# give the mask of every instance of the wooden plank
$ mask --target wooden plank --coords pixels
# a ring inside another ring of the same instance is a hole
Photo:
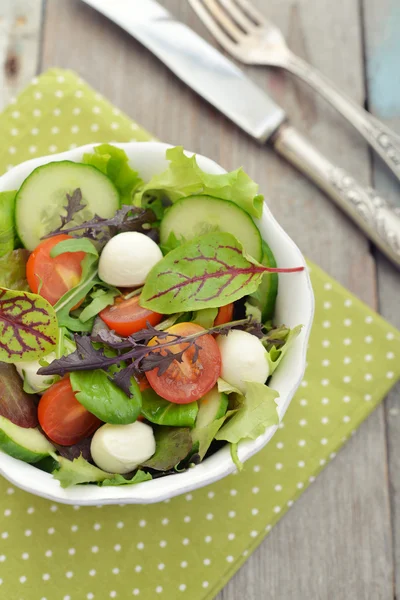
[[[37,72],[39,57],[42,8],[43,0],[1,0],[0,6],[0,110],[24,87]]]
[[[394,0],[364,0],[366,67],[369,107],[372,112],[400,134],[400,82],[398,66],[398,59],[400,55],[400,39],[398,33],[400,25],[400,4]],[[399,409],[400,395],[400,385],[390,393],[385,405],[388,446],[388,451],[395,567],[395,596],[399,598],[400,592],[400,413]],[[378,270],[380,312],[399,328],[400,326],[400,273],[381,256],[377,256]],[[375,187],[400,206],[399,184],[378,158],[373,158],[373,175]]]
[[[261,148],[182,84],[160,63],[125,33],[77,0],[62,3],[48,0],[43,48],[43,67],[57,65],[75,69],[93,85],[160,138],[210,156],[229,169],[242,164],[259,183],[278,219],[308,255],[370,305],[376,305],[375,267],[366,239],[340,211],[301,176],[281,161],[267,148]],[[326,598],[392,599],[392,566],[387,484],[385,472],[386,448],[383,411],[379,408],[341,454],[273,531],[269,537],[219,596],[219,600],[274,598],[278,600]],[[364,98],[361,36],[357,4],[345,0],[329,1],[299,0],[295,6],[288,3],[268,3],[268,13],[282,28],[292,47],[328,74],[360,103]],[[368,154],[361,139],[321,101],[302,85],[294,83],[292,79],[266,69],[247,67],[248,74],[275,97],[289,112],[295,124],[305,131],[322,150],[365,182],[369,179]],[[210,39],[187,3],[176,0],[163,0],[163,4],[205,37]]]

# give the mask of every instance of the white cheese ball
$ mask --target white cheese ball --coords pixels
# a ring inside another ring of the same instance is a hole
[[[261,341],[255,336],[247,332],[239,330],[232,330],[225,336],[219,335],[216,340],[220,350],[222,363],[221,377],[232,386],[238,388],[242,393],[246,393],[246,381],[253,382],[264,383],[269,375],[269,365],[266,358],[266,351]]]
[[[131,287],[143,285],[148,274],[155,264],[159,262],[163,257],[161,250],[155,242],[143,233],[135,232],[125,232],[116,235],[107,242],[101,254],[99,262],[99,278],[108,284],[120,287]]]
[[[36,361],[22,361],[14,364],[18,373],[27,385],[31,388],[32,392],[41,393],[47,389],[58,379],[57,376],[48,376],[36,374],[37,372],[42,366],[37,359]],[[49,363],[56,359],[55,353],[52,353],[42,358]]]
[[[101,469],[111,473],[125,474],[131,471],[148,459],[154,454],[156,447],[155,439],[152,428],[139,420],[131,424],[123,425],[105,424],[96,431],[91,442],[91,454],[96,465]]]

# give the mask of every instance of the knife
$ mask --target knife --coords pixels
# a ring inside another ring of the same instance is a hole
[[[260,143],[270,142],[275,150],[314,182],[345,211],[396,266],[400,268],[400,209],[392,206],[370,187],[364,187],[341,168],[333,164],[288,122],[285,112],[263,91],[259,88],[232,62],[187,26],[177,20],[163,7],[153,0],[82,0],[120,26],[150,50],[184,82],[246,132]]]

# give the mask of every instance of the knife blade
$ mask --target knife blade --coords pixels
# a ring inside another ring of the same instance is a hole
[[[372,189],[363,187],[342,169],[334,165],[297,131],[287,123],[285,112],[263,91],[259,88],[232,62],[187,26],[177,20],[163,7],[154,0],[82,0],[113,21],[147,47],[183,81],[251,136],[261,143],[269,140],[276,151],[320,187],[339,206],[347,213],[396,266],[400,268],[400,210],[393,207]]]
[[[96,9],[123,28],[150,50],[182,80],[250,135],[264,143],[284,120],[286,114],[279,106],[245,76],[241,70],[187,26],[173,18],[169,12],[153,0],[84,0],[85,3]]]

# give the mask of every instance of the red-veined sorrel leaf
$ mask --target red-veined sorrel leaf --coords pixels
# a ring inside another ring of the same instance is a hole
[[[260,264],[253,259],[243,254],[241,245],[233,235],[223,232],[212,232],[185,243],[167,254],[150,272],[141,295],[141,305],[157,312],[168,314],[180,311],[188,311],[211,307],[219,307],[243,297],[255,291],[265,273],[272,272],[288,273],[298,271],[302,271],[305,267],[298,267],[291,269],[268,268]]]
[[[34,360],[44,356],[55,348],[58,328],[56,315],[54,309],[45,299],[38,295],[21,291],[14,291],[0,287],[0,360],[8,363],[26,360]]]
[[[28,428],[32,428],[38,426],[37,411],[35,401],[38,402],[38,397],[34,395],[28,394],[24,391],[22,381],[13,365],[0,362],[0,415],[8,419],[18,426]]]

